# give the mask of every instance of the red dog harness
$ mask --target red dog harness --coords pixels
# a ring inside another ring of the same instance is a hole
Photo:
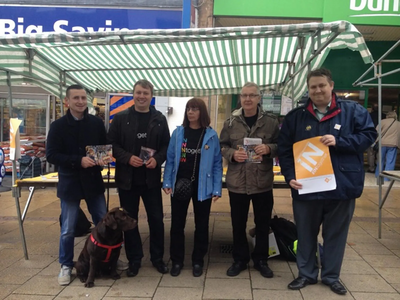
[[[111,253],[113,249],[121,247],[121,246],[123,242],[120,243],[116,245],[106,245],[102,244],[95,240],[95,239],[91,233],[90,238],[94,245],[98,246],[102,248],[108,249],[108,251],[105,260],[101,261],[104,262],[109,262],[109,259],[111,255]]]

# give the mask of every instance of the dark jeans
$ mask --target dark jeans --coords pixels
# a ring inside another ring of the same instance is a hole
[[[164,234],[163,211],[161,189],[149,189],[144,185],[142,186],[134,186],[129,190],[119,189],[119,193],[120,203],[123,208],[126,209],[131,217],[138,220],[139,204],[140,198],[141,196],[146,210],[150,233],[150,251],[151,261],[154,263],[163,259],[164,249]],[[140,264],[143,257],[142,243],[139,231],[139,223],[137,227],[124,233],[125,239],[124,243],[125,243],[126,256],[130,263],[135,263]]]
[[[192,254],[192,265],[198,264],[203,267],[204,263],[204,257],[208,251],[209,235],[209,219],[211,204],[211,198],[203,201],[198,201],[197,194],[197,189],[194,189],[192,196],[195,223],[194,244],[194,248]],[[170,255],[172,263],[175,264],[183,265],[185,254],[185,237],[184,230],[186,222],[187,212],[190,201],[179,201],[172,197],[171,198],[171,220],[170,243]]]
[[[250,260],[250,254],[246,231],[246,226],[248,218],[249,205],[251,200],[253,205],[254,219],[256,230],[256,240],[254,249],[251,257],[254,263],[258,263],[260,261],[266,261],[268,258],[269,242],[268,238],[269,234],[269,228],[273,205],[273,195],[272,190],[265,192],[251,195],[229,192],[231,211],[231,219],[233,231],[233,258],[235,262],[239,262],[248,263]]]

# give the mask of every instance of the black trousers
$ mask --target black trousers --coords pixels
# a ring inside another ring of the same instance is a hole
[[[120,203],[123,208],[128,211],[130,216],[138,221],[139,204],[140,198],[141,196],[146,210],[150,234],[150,258],[153,263],[158,262],[163,259],[164,249],[164,234],[163,211],[161,188],[149,189],[144,185],[142,186],[134,186],[129,190],[119,189],[119,193]],[[137,227],[124,233],[126,256],[130,263],[140,264],[143,257],[142,243],[139,231],[139,223]]]
[[[250,260],[250,254],[246,230],[250,202],[251,200],[253,205],[254,219],[256,230],[256,240],[254,249],[251,257],[254,263],[258,263],[260,261],[266,261],[268,258],[269,243],[268,239],[269,233],[269,228],[273,205],[273,193],[271,189],[270,191],[251,195],[229,192],[231,212],[231,219],[233,231],[233,258],[235,262],[239,262],[248,263]]]
[[[207,199],[203,201],[198,201],[197,192],[197,188],[195,188],[192,195],[192,201],[193,205],[195,226],[194,239],[194,248],[192,254],[192,265],[198,264],[203,267],[204,263],[204,257],[208,251],[209,239],[209,218],[211,206],[211,199]],[[171,198],[171,219],[170,242],[170,255],[172,263],[183,266],[185,255],[185,235],[184,231],[185,227],[188,208],[190,201],[179,201],[172,197]],[[197,186],[197,181],[194,185]]]

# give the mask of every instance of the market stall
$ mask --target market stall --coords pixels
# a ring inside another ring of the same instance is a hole
[[[87,88],[90,100],[96,92],[130,92],[134,83],[144,77],[155,85],[154,96],[169,96],[182,97],[239,94],[242,87],[248,80],[258,84],[262,90],[274,90],[291,99],[292,105],[301,98],[306,90],[306,77],[309,70],[320,67],[331,50],[347,48],[359,52],[364,63],[372,63],[373,59],[361,35],[353,25],[344,21],[326,23],[314,23],[241,27],[157,30],[129,30],[104,32],[62,33],[48,33],[0,36],[0,85],[8,85],[9,111],[12,116],[12,85],[26,83],[35,85],[62,99],[67,86],[78,83]],[[19,202],[19,187],[14,186],[15,202]],[[23,236],[22,218],[19,218],[21,232]],[[19,217],[19,203],[16,203]]]

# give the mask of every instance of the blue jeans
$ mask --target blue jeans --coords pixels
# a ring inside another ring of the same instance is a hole
[[[59,261],[61,265],[64,265],[69,267],[73,267],[74,243],[74,231],[76,224],[78,215],[78,211],[80,206],[80,200],[72,201],[66,201],[60,198],[61,204],[61,231],[59,249]],[[107,212],[105,198],[104,193],[97,196],[89,199],[85,199],[89,211],[92,217],[93,222],[96,226],[98,224]]]
[[[382,153],[381,151],[382,161],[382,171],[391,171],[395,169],[395,165],[397,156],[397,147],[382,147]],[[379,161],[375,171],[375,176],[378,177],[379,169]],[[385,177],[385,181],[389,181],[389,179]]]

